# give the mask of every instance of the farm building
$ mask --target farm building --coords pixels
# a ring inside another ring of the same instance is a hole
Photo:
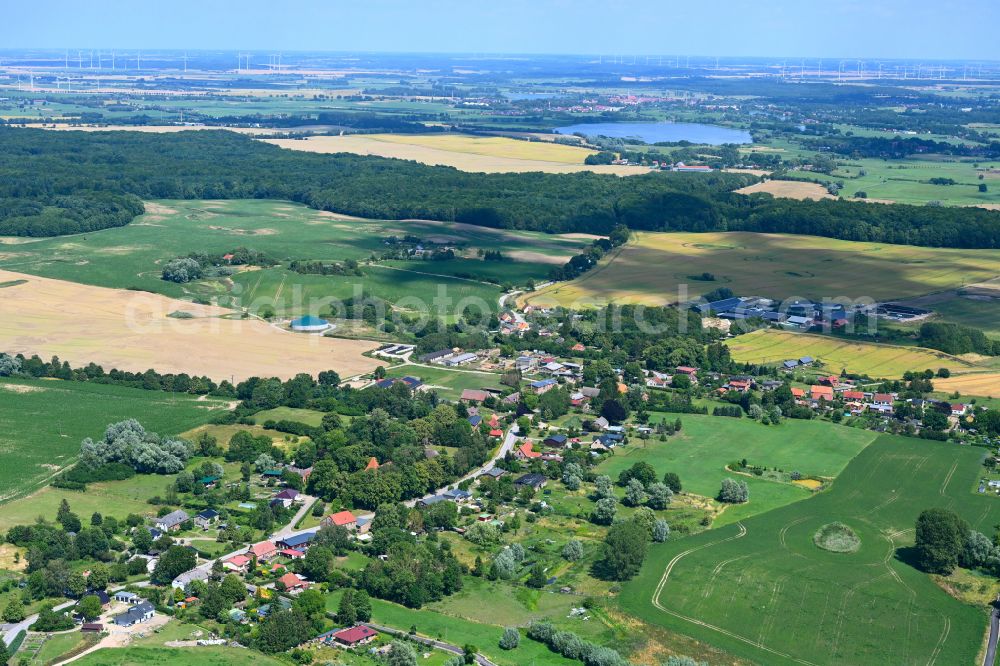
[[[461,394],[460,399],[463,402],[482,402],[491,396],[489,393],[483,390],[477,389],[464,389]]]
[[[331,328],[331,324],[327,320],[311,315],[307,315],[291,321],[290,326],[291,330],[298,332],[320,332],[325,331]]]

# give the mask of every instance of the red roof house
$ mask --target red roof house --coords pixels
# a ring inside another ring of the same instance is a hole
[[[349,529],[354,529],[356,526],[356,517],[349,511],[344,510],[330,515],[323,519],[322,524],[328,526],[332,525],[345,527]]]
[[[539,458],[542,454],[533,450],[533,445],[531,441],[527,441],[515,450],[515,457],[519,459],[526,459]]]
[[[279,580],[285,587],[286,591],[296,591],[306,589],[309,587],[309,583],[294,573],[290,572],[283,575]]]
[[[861,391],[845,391],[843,394],[844,399],[848,401],[864,401],[864,393]]]
[[[352,647],[366,644],[372,641],[378,635],[376,631],[365,625],[360,625],[336,632],[331,636],[335,641],[345,646]]]
[[[810,388],[810,397],[814,400],[818,400],[822,399],[828,401],[832,401],[834,397],[833,387],[827,386],[811,385]]]
[[[274,543],[270,541],[262,541],[249,547],[248,552],[253,554],[259,561],[263,560],[267,560],[277,555],[278,549]]]

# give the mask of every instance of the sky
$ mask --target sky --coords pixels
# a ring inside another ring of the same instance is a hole
[[[745,56],[1000,60],[1000,0],[659,0],[169,0],[104,0],[96,3],[77,0],[38,0],[30,2],[4,2],[0,48],[177,49],[385,52]]]

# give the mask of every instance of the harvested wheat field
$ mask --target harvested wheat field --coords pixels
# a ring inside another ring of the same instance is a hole
[[[963,395],[969,395],[991,397],[1000,397],[1000,373],[995,372],[991,373],[981,373],[960,375],[947,378],[938,378],[933,381],[935,390],[951,393],[956,391]]]
[[[554,173],[567,173],[583,171],[621,175],[635,175],[649,172],[648,167],[609,165],[584,166],[584,159],[596,151],[548,142],[531,142],[496,136],[484,137],[442,133],[438,134],[408,135],[384,134],[309,137],[303,140],[289,139],[265,139],[265,141],[284,148],[319,153],[334,153],[343,152],[417,161],[425,164],[451,166],[464,171],[493,173],[540,171]]]
[[[767,193],[779,198],[789,198],[799,200],[811,199],[815,200],[836,198],[827,192],[826,188],[819,184],[801,181],[769,180],[735,190],[737,193],[744,194]]]
[[[811,236],[736,232],[676,233],[636,232],[628,243],[607,255],[595,268],[572,281],[560,282],[521,297],[521,302],[542,306],[553,305],[591,307],[613,302],[661,306],[689,300],[723,286],[741,295],[758,295],[780,300],[793,297],[814,299],[839,298],[886,300],[916,296],[992,279],[1000,274],[1000,254],[993,250],[973,250],[923,247],[849,241]]]
[[[256,376],[288,378],[302,372],[314,375],[323,370],[335,370],[345,376],[371,371],[378,363],[361,355],[378,344],[361,340],[344,340],[289,332],[261,321],[223,318],[233,312],[219,307],[199,305],[149,293],[96,287],[0,270],[0,282],[25,281],[5,289],[0,302],[0,350],[11,353],[36,354],[46,358],[55,355],[77,367],[92,361],[108,368],[140,372],[152,368],[160,372],[205,375],[218,380]],[[194,316],[183,320],[166,316],[180,310]]]

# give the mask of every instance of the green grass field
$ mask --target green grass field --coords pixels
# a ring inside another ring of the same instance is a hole
[[[959,205],[1000,204],[1000,183],[995,179],[979,180],[980,168],[988,168],[988,165],[972,159],[964,160],[943,156],[939,159],[882,160],[878,159],[840,160],[838,168],[831,174],[836,180],[844,182],[842,193],[846,198],[852,198],[857,191],[864,191],[871,198],[909,204],[923,205],[930,201],[940,201],[943,205]],[[952,178],[957,183],[953,185],[937,185],[926,182],[931,178]],[[978,186],[982,183],[986,184],[988,189],[985,193],[979,191]]]
[[[848,241],[810,236],[738,232],[681,233],[641,232],[580,278],[546,287],[520,299],[531,304],[586,307],[609,302],[661,305],[683,302],[725,286],[739,295],[758,295],[780,300],[791,298],[840,298],[886,300],[919,295],[987,280],[1000,275],[1000,256],[993,250],[959,250]],[[702,273],[710,273],[714,280],[701,280]]]
[[[983,451],[947,444],[883,435],[850,463],[829,490],[803,501],[716,530],[654,546],[639,576],[625,585],[619,600],[623,609],[645,620],[719,646],[750,661],[769,664],[971,664],[983,643],[987,611],[963,604],[940,590],[927,575],[909,565],[914,521],[921,510],[931,507],[949,508],[963,515],[975,529],[990,532],[1000,516],[1000,501],[970,493],[970,484],[980,474]],[[822,526],[835,520],[845,523],[862,539],[859,551],[849,554],[828,552],[813,545],[813,534]]]
[[[394,302],[405,296],[418,296],[428,302],[443,289],[452,302],[475,296],[495,308],[499,287],[474,279],[461,279],[454,275],[469,275],[515,283],[544,278],[551,264],[562,263],[586,244],[587,240],[520,231],[497,230],[458,224],[417,221],[385,221],[342,218],[289,202],[261,200],[173,200],[147,202],[147,212],[125,227],[66,237],[0,244],[0,268],[107,287],[137,288],[174,297],[235,299],[239,304],[271,304],[278,313],[296,314],[307,310],[311,299],[348,298],[363,284],[366,292]],[[231,282],[209,279],[183,285],[160,280],[161,266],[170,259],[194,252],[224,253],[241,246],[264,252],[275,261],[298,260],[340,261],[348,259],[363,260],[386,249],[384,238],[412,234],[429,241],[457,244],[461,256],[451,261],[394,261],[383,265],[363,267],[364,276],[301,275],[280,267],[234,274]],[[477,258],[477,249],[499,249],[514,260],[507,262],[486,262]]]
[[[175,435],[206,422],[213,413],[225,406],[219,401],[199,401],[192,396],[105,385],[47,380],[0,379],[0,447],[6,464],[0,474],[0,499],[8,501],[32,491],[75,459],[84,437],[100,437],[108,424],[128,418],[137,418],[147,429],[165,435]],[[2,512],[4,521],[12,508],[8,505]]]
[[[615,453],[599,465],[596,472],[610,475],[615,480],[621,471],[640,461],[650,463],[660,477],[669,470],[680,475],[684,491],[710,497],[717,496],[723,478],[737,476],[725,470],[726,464],[746,458],[750,464],[779,468],[787,472],[795,470],[807,476],[834,477],[876,437],[875,433],[815,421],[785,420],[780,426],[764,426],[752,420],[689,414],[671,415],[654,414],[650,421],[657,422],[664,417],[672,421],[679,416],[683,425],[682,432],[663,442],[653,439],[643,441],[633,437],[628,446],[615,449]],[[715,525],[724,525],[809,497],[811,491],[792,485],[742,475],[751,490],[749,504],[729,506],[715,521]]]
[[[402,365],[387,368],[386,377],[395,377],[414,376],[420,378],[424,383],[433,387],[444,397],[456,400],[464,389],[499,388],[500,375],[492,373],[445,369],[440,367],[432,367],[420,365]]]
[[[760,330],[726,340],[735,362],[776,364],[786,360],[810,356],[820,361],[826,370],[838,374],[845,368],[850,372],[867,374],[877,378],[900,378],[907,371],[920,371],[931,369],[948,368],[954,375],[981,369],[974,364],[938,351],[923,348],[876,344],[842,339],[834,337],[773,330]]]
[[[550,652],[546,646],[528,639],[522,635],[520,647],[510,652],[502,650],[497,645],[505,627],[500,625],[469,621],[456,616],[446,615],[426,608],[417,610],[408,608],[378,599],[372,599],[373,622],[407,631],[414,625],[418,634],[458,645],[471,644],[500,666],[572,666],[580,663]],[[342,593],[337,591],[327,595],[327,610],[336,611]]]
[[[273,409],[262,411],[254,415],[254,423],[258,424],[262,424],[269,420],[279,421],[284,420],[299,422],[307,425],[317,427],[321,424],[324,414],[315,410],[286,407],[279,407]]]
[[[98,650],[83,657],[75,662],[81,666],[145,666],[149,664],[161,664],[170,665],[182,663],[189,666],[283,666],[285,662],[251,650],[211,646],[192,648],[144,647],[111,648]]]

